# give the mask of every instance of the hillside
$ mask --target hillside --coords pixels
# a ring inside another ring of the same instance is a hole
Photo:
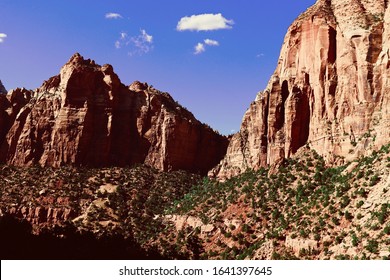
[[[386,145],[369,157],[363,157],[339,167],[327,167],[323,158],[314,151],[304,147],[300,149],[294,157],[271,169],[249,170],[224,182],[208,181],[195,187],[181,200],[175,202],[176,206],[170,209],[168,219],[175,222],[175,228],[181,232],[189,232],[198,238],[204,249],[206,258],[227,259],[290,259],[295,258],[308,259],[386,259],[390,257],[390,145]]]
[[[46,81],[36,90],[16,89],[0,95],[0,252],[2,258],[180,259],[304,259],[316,260],[339,259],[390,259],[390,7],[388,1],[360,0],[319,0],[297,18],[288,29],[276,68],[265,90],[258,93],[245,114],[239,132],[227,138],[196,119],[194,115],[170,96],[148,84],[137,81],[127,86],[122,83],[110,64],[100,65],[75,53],[61,69],[59,74]]]
[[[323,158],[308,148],[302,148],[296,156],[271,169],[250,170],[223,183],[182,172],[164,173],[141,166],[130,169],[115,168],[107,169],[77,169],[65,168],[55,169],[2,167],[0,179],[1,191],[0,211],[28,221],[33,225],[32,231],[39,234],[49,233],[56,237],[71,225],[72,233],[88,234],[99,239],[119,235],[130,240],[125,246],[137,246],[146,252],[144,257],[151,255],[171,259],[245,259],[388,259],[390,254],[390,144],[368,156],[339,167],[327,167]]]
[[[148,244],[163,228],[162,221],[154,218],[172,205],[174,200],[180,198],[189,191],[193,184],[200,181],[200,176],[181,171],[163,172],[142,165],[131,168],[84,168],[66,167],[56,168],[0,166],[0,239],[2,259],[17,258],[54,258],[87,258],[100,259],[115,258],[155,258],[159,255]],[[53,244],[67,245],[63,252],[51,249]],[[92,246],[102,247],[102,252],[94,256],[97,249]],[[123,250],[108,245],[116,242]],[[21,235],[27,236],[23,242],[18,239]],[[40,250],[28,249],[24,247],[39,248]],[[134,254],[133,249],[137,250],[141,254]],[[30,239],[33,244],[28,244]]]

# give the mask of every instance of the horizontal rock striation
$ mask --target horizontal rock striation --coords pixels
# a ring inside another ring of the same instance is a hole
[[[75,54],[62,68],[60,74],[49,79],[34,92],[23,89],[17,89],[5,95],[0,95],[0,162],[21,166],[26,166],[35,164],[57,167],[63,165],[114,166],[123,166],[143,163],[164,171],[181,169],[205,174],[222,159],[226,151],[228,140],[197,120],[190,112],[175,102],[169,94],[157,90],[145,83],[135,82],[128,87],[122,84],[110,65],[101,66],[90,60],[85,60],[80,54]]]
[[[388,142],[390,135],[390,49],[390,8],[387,0],[318,0],[315,4],[299,17],[289,28],[283,44],[276,69],[266,89],[258,94],[255,100],[244,115],[240,131],[232,137],[226,156],[216,168],[208,174],[222,179],[238,174],[249,168],[255,169],[275,163],[294,154],[302,146],[308,144],[326,159],[328,163],[334,164],[353,159]]]
[[[16,207],[10,207],[6,213],[14,216],[20,219],[26,220],[33,225],[42,227],[46,225],[53,226],[51,225],[62,224],[71,221],[71,219],[76,217],[76,215],[72,209],[68,208],[61,208],[43,207],[39,206],[35,207],[29,207],[23,206],[18,208]]]

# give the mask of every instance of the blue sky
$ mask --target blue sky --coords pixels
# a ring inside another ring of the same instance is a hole
[[[316,0],[286,0],[272,1],[250,0],[147,0],[140,1],[126,0],[103,1],[95,0],[0,0],[0,78],[7,89],[22,87],[33,89],[39,87],[44,80],[59,73],[60,67],[65,64],[73,53],[78,52],[86,58],[92,58],[99,64],[111,63],[123,83],[129,84],[136,80],[147,82],[160,90],[168,92],[199,119],[225,135],[238,130],[244,113],[259,91],[264,89],[276,65],[283,39],[288,27],[297,16],[313,4]]]

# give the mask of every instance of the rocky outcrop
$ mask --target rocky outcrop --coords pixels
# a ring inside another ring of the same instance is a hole
[[[4,86],[2,82],[1,81],[0,79],[0,94],[6,94],[7,92],[7,91]]]
[[[145,83],[136,82],[128,87],[122,84],[110,65],[101,66],[90,60],[85,60],[80,54],[75,54],[62,68],[60,74],[44,82],[42,86],[33,92],[18,89],[9,93],[6,98],[0,95],[0,142],[2,140],[0,161],[19,166],[37,164],[56,167],[67,164],[97,166],[122,166],[143,163],[164,171],[181,169],[193,172],[207,173],[225,154],[228,140],[197,120],[191,113],[174,101],[169,94],[157,90]]]
[[[360,0],[318,0],[315,4],[299,17],[289,28],[282,47],[277,67],[266,89],[259,93],[244,116],[240,131],[232,137],[226,156],[210,174],[222,179],[242,172],[249,168],[257,168],[273,164],[294,154],[302,146],[308,144],[326,159],[328,163],[340,163],[346,160],[351,160],[385,144],[390,136],[390,17],[390,8],[388,1]]]
[[[23,114],[19,115],[22,108],[28,104],[32,96],[32,92],[23,88],[19,88],[10,91],[7,95],[0,94],[0,144],[4,142],[6,136],[13,124],[23,118]],[[4,157],[7,151],[2,149],[0,145],[0,160]]]
[[[296,257],[299,257],[303,250],[309,253],[313,251],[317,251],[318,249],[318,242],[312,239],[294,238],[290,237],[292,236],[287,236],[285,241],[285,245],[287,248],[291,248],[294,253]]]
[[[167,216],[163,217],[165,221],[169,223],[173,223],[177,231],[180,231],[189,228],[193,231],[198,228],[202,234],[208,234],[213,231],[215,230],[215,226],[211,224],[204,224],[200,218],[195,217],[191,216],[173,215],[165,215]]]
[[[45,207],[39,206],[35,207],[31,206],[32,207],[21,206],[23,207],[11,207],[5,212],[18,218],[26,220],[33,225],[42,227],[46,225],[50,225],[51,226],[57,224],[62,224],[66,222],[71,220],[76,215],[72,209],[68,208],[61,208]]]

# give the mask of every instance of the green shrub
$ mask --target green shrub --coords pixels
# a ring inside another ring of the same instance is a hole
[[[380,176],[376,174],[372,176],[370,180],[369,185],[372,186],[376,185],[380,180]]]
[[[355,233],[353,234],[352,235],[352,245],[356,247],[359,243],[359,239],[357,237]]]
[[[379,251],[379,245],[378,241],[374,240],[368,240],[368,244],[365,247],[365,249],[372,253],[377,254]]]
[[[340,224],[339,219],[336,217],[332,217],[332,221],[335,226],[336,224],[336,226]]]
[[[344,214],[345,218],[350,221],[353,219],[353,215],[349,212],[347,210]]]
[[[383,232],[388,235],[390,235],[390,223],[384,228]]]
[[[364,203],[364,201],[360,200],[356,205],[357,208],[360,208]]]
[[[351,259],[350,255],[346,254],[342,254],[335,256],[335,259],[338,260],[349,260]]]

